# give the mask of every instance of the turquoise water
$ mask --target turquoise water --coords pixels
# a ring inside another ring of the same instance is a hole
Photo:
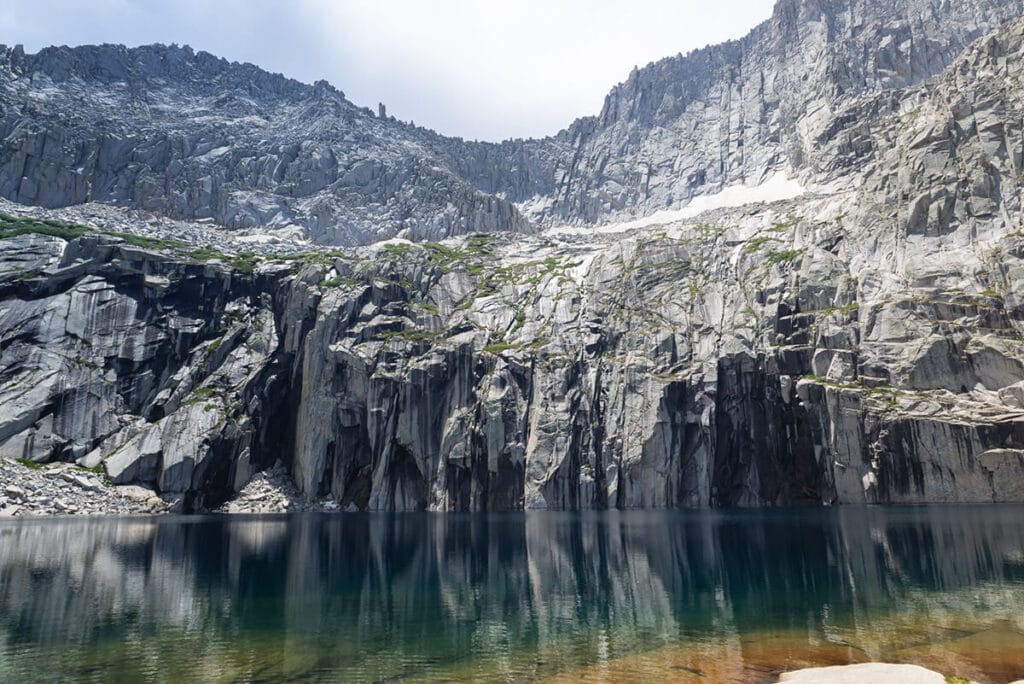
[[[1024,677],[1024,506],[663,512],[538,513],[477,515],[355,514],[240,517],[32,520],[0,523],[0,682],[220,681],[229,682],[323,681],[578,680],[773,681],[779,671],[812,665],[879,660],[913,662],[987,683]]]

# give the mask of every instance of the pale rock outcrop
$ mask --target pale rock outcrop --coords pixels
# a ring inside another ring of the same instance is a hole
[[[854,665],[813,668],[783,674],[778,681],[795,684],[858,684],[867,680],[881,684],[944,684],[947,680],[943,675],[918,666],[880,663],[864,663]]]

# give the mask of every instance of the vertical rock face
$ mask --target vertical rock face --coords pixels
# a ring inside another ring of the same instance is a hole
[[[259,393],[273,387],[273,372],[265,364],[278,345],[272,312],[254,308],[257,283],[202,264],[186,263],[102,237],[85,237],[63,245],[59,238],[27,235],[1,240],[5,264],[18,263],[3,275],[3,429],[3,456],[41,461],[74,459],[94,466],[105,456],[112,480],[154,482],[164,491],[189,492],[210,488],[231,491],[231,458],[247,446],[245,432],[260,427],[262,398]],[[248,402],[245,424],[224,424],[223,397],[230,390],[237,400]]]
[[[6,456],[100,464],[115,483],[145,483],[197,510],[220,504],[260,469],[284,459],[304,497],[364,510],[469,510],[736,506],[830,503],[1024,500],[1024,350],[1020,347],[1022,269],[1019,186],[1011,183],[1012,144],[988,158],[1001,187],[998,211],[975,215],[972,185],[957,189],[948,222],[918,234],[902,212],[878,228],[892,191],[917,181],[887,175],[888,136],[924,141],[959,101],[948,98],[965,69],[978,69],[973,120],[986,120],[986,107],[1021,111],[1018,58],[1024,49],[1024,23],[970,50],[936,86],[908,94],[922,109],[911,123],[879,118],[869,143],[880,152],[863,170],[865,188],[720,213],[618,235],[478,236],[441,243],[390,242],[366,248],[285,258],[271,253],[199,263],[201,250],[159,243],[144,248],[103,233],[69,239],[26,232],[3,238],[0,448]],[[955,157],[971,161],[989,147],[984,135],[953,139]],[[902,161],[913,168],[932,155],[928,144],[905,148]],[[1017,118],[1003,130],[1008,140],[1022,140]]]
[[[219,505],[259,470],[283,460],[304,497],[364,510],[500,510],[1024,500],[1024,211],[1024,20],[1012,21],[964,49],[947,28],[956,19],[969,35],[1021,9],[1012,1],[928,6],[908,0],[889,7],[873,2],[785,2],[751,38],[638,71],[597,118],[556,140],[490,146],[448,141],[419,132],[415,159],[404,146],[386,164],[450,160],[433,169],[498,213],[518,214],[508,198],[538,196],[537,168],[554,169],[565,146],[623,146],[595,166],[559,181],[560,199],[538,204],[576,218],[654,207],[664,191],[658,163],[645,168],[646,205],[619,174],[634,154],[685,131],[701,143],[678,158],[687,164],[714,150],[722,164],[700,187],[748,178],[750,169],[787,169],[836,184],[788,200],[615,226],[602,231],[562,227],[541,235],[477,233],[440,242],[395,240],[364,247],[286,255],[209,225],[182,229],[181,240],[103,233],[105,211],[90,229],[0,216],[0,456],[101,465],[113,482],[149,485],[197,510]],[[300,109],[321,95],[348,112],[342,97],[189,52],[106,49],[6,55],[12,72],[63,84],[58,99],[81,88],[83,70],[116,90],[163,72],[196,80],[252,78],[254,112],[266,112],[287,91]],[[775,69],[755,106],[768,120],[728,163],[708,125],[732,131],[720,87],[731,63],[747,98],[754,54]],[[457,215],[464,210],[451,186],[423,195],[422,173],[401,191],[416,199],[410,223],[435,199]],[[62,183],[64,165],[42,168],[47,152],[15,162],[27,183]],[[115,167],[107,188],[138,188],[155,166]],[[340,127],[294,147],[296,161],[317,144],[328,167]],[[348,170],[361,188],[393,172],[362,161]],[[171,155],[166,165],[194,179],[199,158]],[[834,57],[868,45],[883,47],[855,67]],[[256,162],[232,148],[201,153],[237,159],[232,174]],[[680,102],[653,106],[647,98],[671,85]],[[655,75],[702,61],[710,65],[684,78]],[[397,126],[354,110],[359,126]],[[492,204],[486,193],[513,183],[507,200]],[[375,155],[386,148],[373,136],[361,139]],[[511,176],[496,159],[523,161]],[[146,191],[141,197],[161,202],[171,195]],[[615,202],[600,194],[617,183]],[[467,219],[467,229],[497,227]]]

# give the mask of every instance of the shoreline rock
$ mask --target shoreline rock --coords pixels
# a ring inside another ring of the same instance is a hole
[[[860,664],[805,669],[786,673],[781,676],[778,682],[789,684],[861,684],[866,681],[875,684],[946,684],[949,680],[943,675],[916,665],[877,663],[864,663]],[[952,681],[967,681],[958,679]]]
[[[162,499],[154,491],[138,486],[115,486],[100,475],[88,469],[61,462],[35,466],[29,466],[12,459],[0,458],[0,518],[9,517],[85,515],[139,515],[172,512],[175,502]]]
[[[162,514],[181,512],[181,497],[166,496],[162,498],[157,492],[139,485],[116,485],[89,469],[63,462],[29,466],[15,460],[0,458],[0,518],[11,517],[89,515],[105,516]],[[278,462],[275,466],[255,474],[234,497],[210,512],[224,514],[261,514],[295,512],[335,512],[343,510],[338,504],[330,500],[306,502],[283,464]]]
[[[337,503],[331,500],[309,502],[305,501],[301,493],[288,473],[287,467],[279,461],[273,467],[255,474],[249,481],[236,495],[213,511],[217,513],[234,514],[258,514],[273,513],[337,511],[341,510]]]

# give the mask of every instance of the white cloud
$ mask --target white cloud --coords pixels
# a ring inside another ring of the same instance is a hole
[[[31,51],[50,44],[178,42],[233,59],[244,60],[306,81],[327,78],[359,105],[387,104],[390,114],[452,135],[493,140],[554,133],[579,116],[597,113],[609,88],[626,77],[632,67],[708,44],[739,37],[770,15],[772,0],[718,0],[714,3],[673,0],[521,0],[510,2],[467,0],[300,0],[291,4],[260,0],[167,0],[159,3],[142,0],[5,0],[0,7],[0,42],[24,43]]]

